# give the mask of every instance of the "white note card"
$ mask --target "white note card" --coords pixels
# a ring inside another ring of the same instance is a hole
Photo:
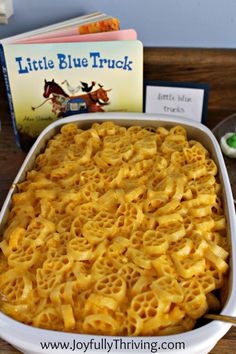
[[[152,86],[146,85],[146,90],[145,113],[156,113],[161,114],[178,116],[188,118],[200,122],[202,121],[203,106],[204,98],[204,89],[196,88],[173,87],[163,86]]]

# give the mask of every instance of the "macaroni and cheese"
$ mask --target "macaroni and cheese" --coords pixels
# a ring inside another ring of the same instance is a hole
[[[21,322],[38,327],[54,330],[106,335],[126,335],[133,336],[174,334],[192,329],[196,321],[209,309],[218,309],[222,306],[215,290],[224,287],[227,273],[229,252],[226,235],[226,221],[222,203],[221,186],[217,177],[217,166],[201,143],[188,139],[185,129],[179,125],[169,129],[161,127],[151,129],[138,126],[122,127],[110,122],[96,123],[88,130],[79,129],[75,124],[64,125],[59,134],[49,141],[44,152],[37,157],[34,168],[28,172],[25,180],[17,185],[17,191],[12,198],[12,205],[0,245],[0,309],[8,315]]]

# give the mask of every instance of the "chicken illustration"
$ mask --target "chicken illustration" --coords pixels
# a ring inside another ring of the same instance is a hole
[[[82,87],[82,91],[85,92],[91,92],[93,88],[96,84],[96,82],[92,81],[91,83],[91,87],[90,85],[89,87],[87,83],[81,81]]]
[[[66,84],[67,88],[71,95],[74,95],[82,88],[81,85],[75,86],[77,87],[72,87],[67,80],[65,80],[60,84]]]

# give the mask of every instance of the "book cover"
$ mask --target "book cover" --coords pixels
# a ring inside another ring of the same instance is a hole
[[[103,41],[126,40],[137,40],[137,34],[135,30],[133,29],[123,29],[125,30],[121,30],[106,32],[102,32],[86,34],[82,35],[78,34],[70,35],[66,35],[61,37],[43,38],[26,38],[18,41],[15,43],[20,44],[53,43],[77,42],[88,42]]]
[[[142,42],[135,40],[131,41],[116,41],[69,43],[27,44],[4,44],[4,56],[2,52],[2,63],[5,59],[5,78],[9,85],[8,90],[9,100],[12,104],[13,125],[15,126],[21,146],[26,146],[28,142],[36,138],[41,131],[50,123],[57,119],[80,113],[123,111],[142,112],[143,82],[143,51]]]

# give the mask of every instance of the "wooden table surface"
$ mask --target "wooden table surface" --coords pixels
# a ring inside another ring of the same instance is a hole
[[[0,72],[0,119],[1,123],[0,142],[0,209],[13,180],[26,155],[26,153],[17,148],[15,142],[9,113],[7,100],[3,82],[2,74]],[[236,328],[232,327],[230,331],[220,340],[210,354],[234,354],[236,351]],[[208,118],[207,125],[212,128],[222,119],[235,112],[236,111],[232,105],[229,107],[220,107],[214,104],[213,103],[208,113]],[[20,352],[4,341],[0,339],[0,354],[15,354]],[[152,62],[153,50],[149,53],[146,53],[146,62]],[[148,73],[148,68],[146,71],[146,76],[148,79],[152,78]],[[166,61],[166,56],[166,50],[164,51]],[[172,76],[170,74],[168,78],[169,80]],[[206,71],[204,71],[204,72],[206,76]],[[185,58],[184,54],[183,58]]]

